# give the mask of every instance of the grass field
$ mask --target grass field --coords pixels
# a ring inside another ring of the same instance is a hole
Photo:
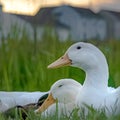
[[[62,55],[66,50],[73,42],[69,40],[65,42],[62,42],[58,41],[57,37],[45,36],[43,40],[36,43],[33,41],[28,41],[27,37],[20,40],[13,39],[3,40],[1,41],[0,52],[0,90],[5,91],[47,91],[49,90],[51,85],[57,80],[63,78],[71,78],[75,79],[81,83],[83,83],[84,77],[85,77],[85,73],[81,70],[77,69],[78,68],[67,67],[56,69],[51,69],[53,70],[47,69],[48,65]],[[100,42],[92,41],[88,41],[96,45],[103,51],[107,58],[110,70],[109,85],[115,87],[120,86],[120,41],[118,40],[109,40],[111,41]],[[98,113],[94,112],[88,116],[88,120],[102,120],[107,119],[105,115],[101,113],[97,112]],[[43,119],[37,116],[36,116],[32,113],[30,114],[29,115],[29,119],[32,120]],[[0,120],[5,119],[3,115],[0,115]],[[120,117],[112,117],[114,118],[110,118],[110,120],[117,119]],[[20,118],[15,112],[16,119],[20,119]],[[46,118],[46,120],[47,120],[51,118]],[[62,119],[66,119],[68,118],[64,118]],[[53,118],[50,119],[53,120]]]

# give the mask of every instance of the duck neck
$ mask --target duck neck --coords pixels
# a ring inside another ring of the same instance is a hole
[[[105,62],[101,67],[101,65],[97,67],[90,69],[92,68],[85,70],[86,74],[85,82],[84,83],[84,87],[95,88],[97,89],[106,90],[108,85],[108,77],[109,75],[107,62]]]

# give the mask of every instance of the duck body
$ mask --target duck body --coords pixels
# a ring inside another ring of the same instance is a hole
[[[7,92],[1,91],[0,94],[0,112],[4,112],[8,110],[17,106],[22,106],[33,103],[37,103],[40,97],[48,93],[49,93],[49,91],[47,92],[38,92],[40,91],[32,92]]]
[[[116,89],[112,90],[108,88],[108,90],[104,91],[100,90],[102,91],[97,90],[93,88],[90,88],[86,90],[85,88],[81,88],[80,92],[79,90],[79,95],[77,97],[76,102],[78,107],[81,108],[86,107],[86,105],[92,107],[97,110],[105,110],[106,114],[107,115],[118,114],[120,113],[120,107],[119,109],[120,103],[120,96],[116,93],[119,93],[117,88],[117,91]],[[87,108],[86,110],[86,114],[88,112]]]
[[[77,105],[79,108],[84,106],[84,104],[91,106],[96,109],[105,109],[106,114],[109,115],[113,113],[116,114],[120,113],[120,87],[116,88],[117,89],[109,87],[108,88],[108,83],[109,71],[107,61],[104,55],[98,48],[91,44],[89,43],[79,42],[74,44],[70,47],[68,49],[64,55],[56,61],[49,65],[48,68],[56,68],[58,67],[70,65],[70,66],[77,67],[85,71],[86,76],[83,85],[80,90],[76,100]]]

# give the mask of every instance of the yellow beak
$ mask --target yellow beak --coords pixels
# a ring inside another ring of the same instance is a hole
[[[67,54],[64,55],[54,62],[49,65],[48,68],[59,68],[59,67],[71,65],[72,63]]]
[[[46,100],[44,102],[35,112],[35,113],[39,113],[43,112],[51,105],[55,103],[56,103],[56,101],[53,97],[51,93],[50,93]]]

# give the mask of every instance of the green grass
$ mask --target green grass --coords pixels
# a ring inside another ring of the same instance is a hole
[[[27,37],[24,37],[20,40],[9,38],[6,40],[2,40],[2,43],[0,47],[0,90],[5,91],[47,91],[49,90],[51,85],[57,80],[63,78],[71,78],[75,79],[81,83],[83,83],[84,77],[85,77],[85,73],[81,70],[77,69],[78,68],[67,67],[56,69],[51,69],[53,70],[47,69],[48,65],[62,55],[66,50],[73,42],[69,40],[65,42],[60,42],[57,37],[53,37],[48,34],[46,36],[45,34],[43,40],[35,42],[34,41],[30,41]],[[120,86],[120,79],[119,81],[120,75],[120,41],[115,40],[111,40],[106,42],[102,42],[90,41],[90,42],[96,45],[103,51],[107,58],[110,70],[109,85],[115,87]],[[100,120],[103,114],[97,112],[93,112],[88,116],[88,120]],[[36,119],[36,120],[41,118],[37,116],[36,116],[32,113],[28,115],[30,120]],[[15,111],[15,117],[16,119],[20,119],[20,118]],[[5,119],[4,115],[0,115],[0,120]],[[6,119],[10,119],[12,118],[8,118]],[[76,118],[77,120],[77,115]],[[51,120],[53,119],[52,117]]]
[[[70,116],[63,115],[59,116],[58,115],[57,111],[56,114],[51,116],[45,116],[47,117],[42,116],[39,114],[35,115],[37,114],[33,114],[35,113],[31,110],[27,113],[27,117],[26,120],[54,120],[52,119],[56,120],[60,119],[58,120],[120,120],[120,115],[114,116],[116,115],[106,116],[104,110],[98,111],[100,110],[94,110],[93,108],[89,107],[89,109],[88,107],[89,111],[87,115],[85,115],[84,109],[81,109],[80,111],[80,115],[79,112],[79,109],[77,109],[73,110],[71,114],[70,115]],[[7,113],[1,114],[0,115],[0,120],[21,120],[23,119],[21,111],[20,111],[15,108],[16,109],[13,109]],[[77,115],[79,114],[79,116]]]

